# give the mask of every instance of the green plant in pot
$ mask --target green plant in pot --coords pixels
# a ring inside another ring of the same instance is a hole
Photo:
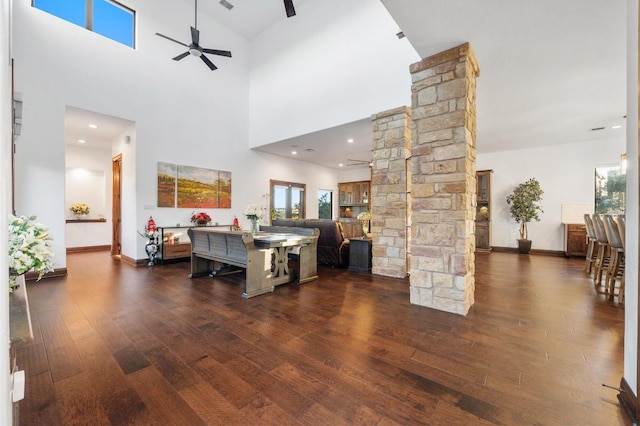
[[[510,209],[511,216],[520,224],[518,245],[520,253],[527,254],[531,247],[531,242],[528,238],[527,223],[533,220],[540,221],[538,213],[544,213],[539,203],[542,199],[543,191],[540,186],[540,184],[534,177],[527,181],[518,185],[506,199]]]

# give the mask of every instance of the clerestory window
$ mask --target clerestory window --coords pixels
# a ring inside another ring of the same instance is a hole
[[[111,39],[132,48],[135,48],[135,11],[115,1],[109,0],[32,0],[32,6],[36,8]]]

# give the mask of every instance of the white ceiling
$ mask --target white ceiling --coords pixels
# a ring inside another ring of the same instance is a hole
[[[132,128],[133,122],[123,119],[67,106],[65,112],[65,143],[72,145],[96,149],[106,149],[111,150],[112,145],[123,133],[127,129]],[[97,126],[94,128],[89,126],[91,125]]]
[[[584,141],[625,138],[624,117],[626,110],[626,1],[619,0],[381,0],[422,58],[469,41],[478,60],[481,71],[477,88],[477,150],[481,153]],[[296,158],[334,168],[350,159],[369,160],[371,144],[371,123],[367,118],[356,122],[260,147],[262,151],[291,158],[291,150],[297,150]],[[207,13],[250,41],[270,26],[296,17],[286,18],[282,0],[227,0],[235,6],[229,11],[216,0],[199,0],[199,13]],[[305,12],[304,2],[322,0],[294,0],[298,16]],[[67,135],[73,135],[73,116],[67,116]],[[356,140],[352,145],[345,142],[350,138]],[[623,125],[620,129],[611,129],[615,125]],[[182,0],[192,6],[193,0]]]

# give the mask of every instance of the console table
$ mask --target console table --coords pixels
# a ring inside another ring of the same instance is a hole
[[[185,226],[179,225],[175,226],[158,226],[160,248],[159,249],[159,260],[163,263],[167,261],[178,260],[186,260],[190,258],[191,254],[191,242],[188,237],[187,230],[197,225],[190,225]],[[231,230],[233,225],[221,224],[210,224],[212,225],[197,226],[199,228],[203,228],[227,230]]]

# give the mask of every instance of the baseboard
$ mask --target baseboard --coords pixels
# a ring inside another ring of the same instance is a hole
[[[67,254],[72,253],[88,252],[99,251],[110,251],[112,246],[108,245],[101,245],[99,246],[92,246],[74,247],[70,247],[66,249]]]
[[[535,249],[531,249],[530,254],[536,255],[540,255],[562,257],[566,257],[564,251],[550,250]],[[497,252],[504,252],[511,253],[520,254],[518,248],[514,247],[508,247],[492,246],[492,251]]]
[[[623,376],[620,383],[620,387],[621,391],[618,393],[617,397],[620,402],[622,407],[632,423],[637,424],[638,420],[638,416],[636,414],[638,409],[637,402],[637,397]]]
[[[133,266],[137,266],[141,265],[139,263],[140,261],[124,255],[120,255],[120,261],[129,265]]]
[[[56,277],[65,276],[67,275],[67,268],[65,267],[63,268],[55,268],[54,271],[50,272],[44,274],[42,278],[44,279],[47,278],[52,278]],[[38,276],[38,273],[34,272],[29,272],[25,274],[25,280],[29,281],[33,281],[37,280]]]

